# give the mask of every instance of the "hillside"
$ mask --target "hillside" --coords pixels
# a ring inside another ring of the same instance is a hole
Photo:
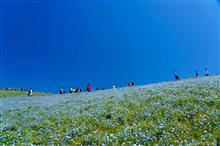
[[[39,97],[22,97],[0,98],[1,123],[0,136],[0,144],[10,145],[14,144],[19,145],[28,145],[32,144],[37,145],[50,145],[54,144],[67,145],[133,145],[152,145],[156,144],[163,145],[215,145],[220,142],[220,76],[215,76],[196,79],[191,79],[175,82],[168,82],[156,84],[111,90],[99,91],[91,93],[87,93],[58,95]]]
[[[4,90],[0,89],[0,98],[16,97],[21,96],[19,97],[23,96],[27,96],[28,95],[28,91],[14,90]],[[49,95],[47,93],[35,92],[33,92],[33,96],[42,96]]]

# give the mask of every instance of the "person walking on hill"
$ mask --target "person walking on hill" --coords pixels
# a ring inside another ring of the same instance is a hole
[[[90,84],[88,84],[86,90],[88,92],[92,91],[91,90],[91,88]]]
[[[114,83],[112,87],[114,89],[116,89],[116,87]]]
[[[81,91],[81,90],[78,86],[74,92],[76,93],[80,93]]]
[[[199,76],[199,71],[196,71],[195,73],[195,77],[198,78]]]
[[[209,72],[208,68],[205,68],[205,75],[206,77],[209,76]]]
[[[32,96],[33,92],[32,88],[30,88],[28,94],[28,96]]]
[[[70,91],[71,94],[74,93],[74,90],[71,86]]]
[[[177,71],[174,72],[175,79],[176,81],[180,80],[180,79],[179,75]]]
[[[134,82],[132,80],[131,84],[132,88],[134,86]]]
[[[61,87],[60,92],[60,94],[64,94],[64,90],[63,87]]]

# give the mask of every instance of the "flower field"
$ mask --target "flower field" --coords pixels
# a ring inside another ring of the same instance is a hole
[[[0,98],[0,145],[94,145],[157,145],[216,145],[220,144],[220,76],[215,76],[203,78],[182,80],[184,81],[162,83],[156,84],[111,90],[98,91],[91,93],[56,95],[37,97],[20,97]]]

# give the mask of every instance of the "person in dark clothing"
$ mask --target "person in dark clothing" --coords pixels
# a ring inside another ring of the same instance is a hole
[[[77,87],[75,91],[75,93],[78,93],[79,88]]]
[[[86,90],[88,92],[92,91],[91,90],[91,88],[90,84],[88,84]]]
[[[64,94],[64,90],[63,87],[61,87],[60,92],[60,94]]]
[[[80,93],[81,91],[81,90],[78,86],[74,92],[76,93]]]
[[[32,96],[33,92],[32,88],[31,87],[28,93],[28,96]]]
[[[71,86],[70,91],[70,93],[74,93],[74,90]]]
[[[208,68],[205,68],[205,75],[206,77],[209,76],[209,72]]]
[[[177,71],[174,72],[175,79],[176,81],[180,80],[180,79],[179,75]]]
[[[128,82],[128,87],[131,87],[132,85],[132,83],[130,82]]]
[[[198,78],[199,76],[199,71],[196,71],[195,73],[195,77]]]
[[[132,86],[134,86],[134,82],[132,80],[131,85]]]

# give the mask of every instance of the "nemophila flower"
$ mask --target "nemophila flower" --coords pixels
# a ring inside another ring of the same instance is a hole
[[[171,84],[163,83],[155,85],[131,88],[123,88],[115,91],[109,90],[90,93],[85,93],[74,95],[70,95],[66,94],[65,97],[58,96],[33,98],[31,99],[23,97],[19,99],[15,98],[7,99],[0,99],[0,103],[4,100],[5,104],[0,108],[3,109],[0,133],[2,129],[5,137],[0,140],[0,144],[10,145],[14,143],[18,145],[24,143],[31,145],[37,142],[41,145],[98,145],[125,145],[129,144],[152,145],[168,145],[172,144],[177,145],[202,145],[208,143],[215,145],[217,135],[215,131],[216,127],[220,128],[219,122],[218,98],[216,98],[220,91],[215,88],[217,82],[220,78],[217,77],[212,80],[206,78],[199,80],[189,80]],[[105,118],[106,114],[111,114],[111,118]],[[7,142],[6,139],[12,139]]]

